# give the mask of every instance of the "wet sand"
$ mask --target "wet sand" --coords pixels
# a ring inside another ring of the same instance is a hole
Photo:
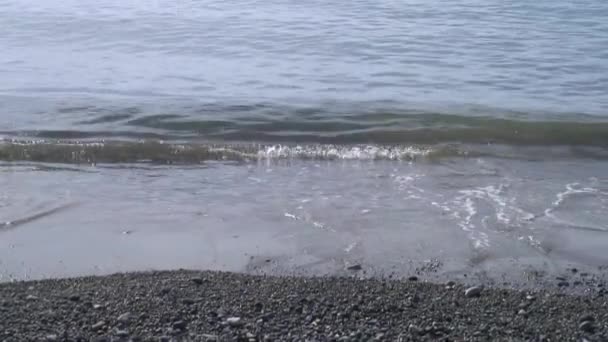
[[[608,341],[608,304],[603,287],[595,287],[581,297],[552,290],[527,291],[482,287],[470,289],[474,284],[453,283],[441,284],[424,282],[412,277],[406,280],[360,279],[356,277],[292,277],[258,276],[234,273],[181,271],[116,274],[108,276],[7,283],[0,284],[0,340],[5,341],[298,341],[426,341]]]

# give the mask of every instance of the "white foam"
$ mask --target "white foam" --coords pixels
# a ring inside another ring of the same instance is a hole
[[[257,154],[258,159],[291,159],[289,158],[318,159],[365,160],[410,160],[427,155],[433,151],[429,148],[419,148],[411,146],[386,147],[370,145],[356,146],[322,145],[294,146],[280,145],[264,146]]]

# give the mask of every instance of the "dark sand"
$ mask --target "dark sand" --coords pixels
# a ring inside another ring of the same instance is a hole
[[[482,289],[477,297],[464,295],[468,286],[460,284],[433,284],[414,280],[361,280],[349,277],[335,278],[276,277],[214,272],[184,271],[120,274],[110,276],[9,283],[0,284],[0,341],[256,341],[428,341],[608,341],[608,299],[601,288],[580,296],[544,290],[531,292],[492,288]]]

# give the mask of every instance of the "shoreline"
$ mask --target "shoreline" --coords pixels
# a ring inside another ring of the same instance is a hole
[[[608,294],[602,287],[583,295],[561,293],[553,289],[523,290],[478,286],[471,290],[471,284],[450,282],[442,284],[419,281],[412,276],[409,280],[361,279],[350,277],[312,277],[270,276],[212,271],[175,270],[116,274],[112,275],[6,283],[0,284],[0,340],[6,341],[230,341],[334,340],[339,341],[407,341],[430,340],[453,341],[604,341],[608,340]]]

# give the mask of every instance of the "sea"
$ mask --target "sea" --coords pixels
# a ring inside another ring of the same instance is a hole
[[[271,274],[406,277],[416,274],[425,279],[468,277],[492,282],[533,281],[561,274],[570,268],[601,274],[608,264],[608,2],[603,0],[360,0],[344,1],[332,0],[0,0],[0,281],[7,281],[179,268]]]

